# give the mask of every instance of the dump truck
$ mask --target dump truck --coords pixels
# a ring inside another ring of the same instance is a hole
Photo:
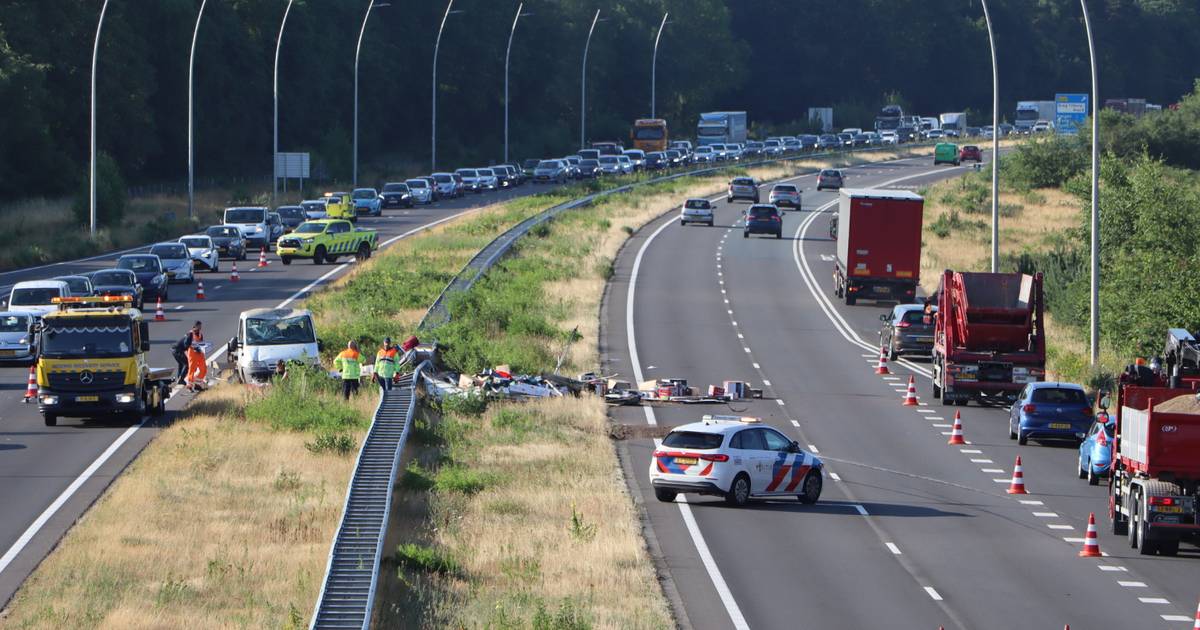
[[[979,402],[1013,401],[1026,384],[1045,380],[1045,343],[1043,285],[1043,274],[964,272],[945,270],[938,287],[932,365],[933,397],[941,399],[943,405],[966,404],[973,399]]]
[[[38,388],[37,402],[46,426],[56,426],[59,417],[95,418],[118,417],[132,423],[140,422],[146,414],[159,415],[163,413],[175,372],[174,367],[152,368],[147,361],[151,343],[148,324],[129,296],[53,298],[58,310],[44,316],[40,325],[42,348],[35,372]]]
[[[847,305],[854,305],[858,299],[910,302],[914,300],[919,279],[923,209],[923,197],[908,191],[841,188],[837,221],[837,254],[833,273],[834,295],[844,300]]]
[[[1182,540],[1200,541],[1200,517],[1196,498],[1200,490],[1200,380],[1200,365],[1194,359],[1200,346],[1188,331],[1173,329],[1168,332],[1167,367],[1161,374],[1140,366],[1132,366],[1123,373],[1118,384],[1115,441],[1110,489],[1109,514],[1112,533],[1128,536],[1129,544],[1143,555],[1175,555]],[[1171,365],[1172,344],[1187,346],[1192,350],[1192,360]],[[1108,408],[1106,396],[1100,406]]]

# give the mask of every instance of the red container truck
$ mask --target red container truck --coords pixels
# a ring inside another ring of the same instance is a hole
[[[846,305],[852,305],[859,299],[914,302],[919,278],[923,213],[923,197],[908,191],[842,188],[840,194],[837,235],[837,255],[834,273],[834,295],[845,300]]]
[[[1200,489],[1200,399],[1200,366],[1195,360],[1200,346],[1190,334],[1180,329],[1172,329],[1168,334],[1166,374],[1157,374],[1143,367],[1132,366],[1122,377],[1118,390],[1117,423],[1110,491],[1109,514],[1113,534],[1127,535],[1131,546],[1144,555],[1176,555],[1181,540],[1200,540],[1200,520],[1196,497]]]
[[[1045,340],[1043,310],[1043,274],[957,272],[948,270],[943,273],[938,291],[932,363],[933,396],[942,400],[943,405],[966,404],[973,399],[981,402],[1001,399],[1011,402],[1028,383],[1044,380],[1045,371]]]

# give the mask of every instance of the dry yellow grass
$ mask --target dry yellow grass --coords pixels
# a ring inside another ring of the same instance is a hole
[[[241,419],[247,392],[238,386],[221,386],[202,395],[154,440],[69,533],[17,593],[0,628],[158,628],[301,627],[314,606],[354,457],[310,454],[303,445],[311,435],[276,430]],[[358,397],[358,408],[368,416],[373,412],[373,397]]]

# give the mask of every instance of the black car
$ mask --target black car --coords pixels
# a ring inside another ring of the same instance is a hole
[[[130,254],[119,257],[116,268],[130,271],[135,275],[137,283],[142,287],[142,299],[161,299],[165,301],[168,299],[168,277],[160,259],[157,255],[149,254]]]
[[[883,322],[880,334],[880,347],[886,348],[889,360],[893,360],[903,354],[929,356],[932,352],[934,332],[934,314],[937,308],[930,304],[928,308],[923,304],[901,304],[895,306],[891,313],[881,315],[879,319]]]
[[[534,178],[534,172],[541,160],[537,159],[527,159],[522,164],[522,173],[525,178],[531,182]]]
[[[303,207],[298,205],[294,206],[288,206],[277,207],[276,212],[280,217],[285,232],[294,229],[307,220],[307,215]]]
[[[407,183],[393,182],[384,185],[381,191],[380,196],[382,200],[380,205],[384,208],[412,208],[414,203]]]
[[[139,309],[143,307],[144,296],[142,286],[138,283],[136,275],[132,271],[125,269],[108,269],[92,272],[88,275],[92,284],[94,295],[99,296],[128,296],[134,298],[133,306]]]
[[[773,205],[761,204],[752,205],[746,212],[745,219],[744,238],[748,238],[752,234],[774,234],[777,239],[782,238],[782,220],[777,207]]]
[[[204,234],[210,237],[217,248],[219,257],[233,258],[237,260],[246,260],[246,245],[238,227],[229,225],[215,225],[207,228]]]
[[[598,159],[584,159],[579,162],[578,170],[580,179],[593,179],[598,178],[601,174],[601,172]]]
[[[664,152],[651,152],[646,154],[644,166],[645,170],[658,170],[670,168],[671,164],[670,160]]]

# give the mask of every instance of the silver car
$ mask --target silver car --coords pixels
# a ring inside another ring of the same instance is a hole
[[[6,311],[0,313],[0,362],[31,363],[37,361],[39,342],[39,336],[36,332],[38,317],[36,313],[23,311]]]
[[[479,175],[476,169],[464,168],[460,168],[455,171],[456,174],[462,177],[463,183],[465,188],[468,192],[481,193],[483,188]]]
[[[437,198],[451,198],[461,196],[462,192],[459,187],[454,175],[450,173],[440,172],[431,174],[434,184]]]
[[[500,186],[499,179],[494,171],[489,168],[476,169],[477,176],[481,190],[497,190]]]
[[[694,198],[685,200],[679,216],[680,226],[690,223],[703,223],[711,227],[714,223],[713,205],[709,200],[701,198]]]
[[[568,177],[568,172],[564,163],[559,160],[541,160],[534,169],[533,180],[536,183],[541,182],[548,183],[552,182],[557,183],[565,183]]]
[[[172,243],[160,243],[151,247],[149,253],[158,255],[167,274],[168,282],[176,282],[191,283],[195,280],[194,264],[192,256],[187,245],[179,242]]]
[[[645,166],[645,152],[637,149],[625,150],[624,155],[628,157],[632,162],[635,170],[643,170]]]
[[[632,174],[635,170],[634,162],[625,154],[615,156],[617,159],[621,167],[624,174]]]
[[[787,207],[795,209],[800,209],[802,205],[801,196],[801,190],[796,186],[792,184],[776,184],[771,190],[768,197],[768,203],[773,204],[780,208]]]
[[[414,203],[419,203],[425,205],[432,203],[433,197],[433,189],[425,179],[410,179],[405,182],[409,188],[411,198]]]
[[[692,157],[693,161],[697,163],[705,162],[703,163],[713,162],[718,159],[718,154],[710,144],[705,146],[701,146],[696,148]]]
[[[601,173],[605,175],[618,175],[622,174],[622,170],[620,162],[617,160],[616,156],[607,155],[599,158],[599,168]]]

